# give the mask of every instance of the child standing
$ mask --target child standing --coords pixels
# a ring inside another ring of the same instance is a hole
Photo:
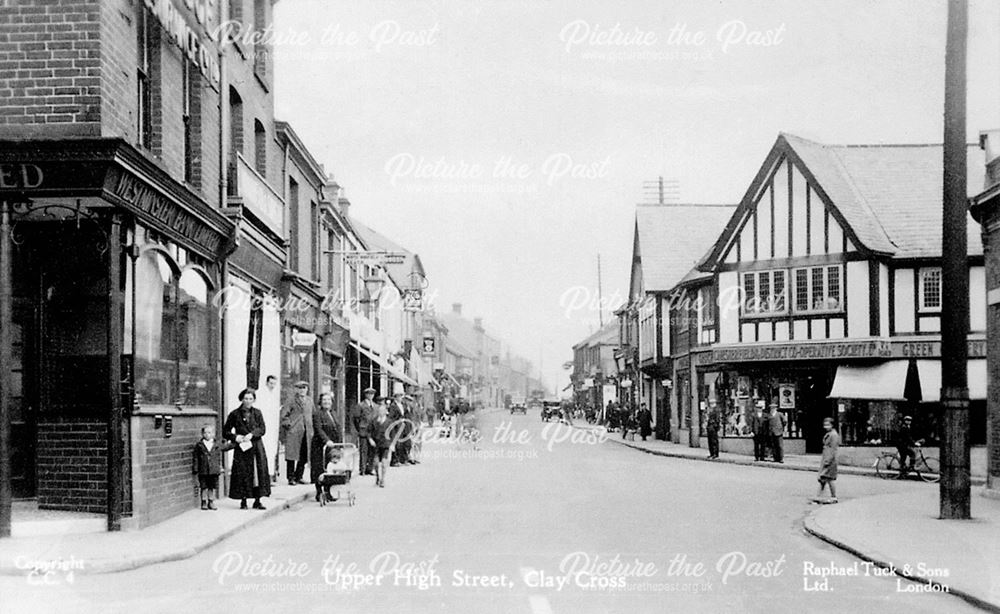
[[[826,432],[823,438],[823,449],[818,479],[819,489],[815,500],[820,503],[825,487],[829,485],[830,497],[825,503],[837,503],[835,482],[837,478],[837,454],[839,449],[840,439],[838,432],[834,428],[832,418],[828,417],[824,419],[823,425]]]
[[[202,438],[194,447],[193,456],[193,472],[198,475],[202,510],[217,510],[214,501],[216,491],[218,487],[218,480],[222,465],[222,454],[224,447],[216,442],[214,426],[210,425],[204,425],[201,430]]]

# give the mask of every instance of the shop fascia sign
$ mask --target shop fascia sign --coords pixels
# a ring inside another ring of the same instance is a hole
[[[310,348],[314,346],[317,339],[317,335],[313,333],[300,331],[293,333],[292,338],[293,346],[298,349],[301,348]]]
[[[219,9],[218,0],[144,0],[144,5],[157,19],[170,40],[198,67],[200,72],[212,85],[213,89],[218,90],[221,80],[221,71],[218,59],[217,40],[219,33],[218,21]],[[194,27],[190,24],[193,19]]]

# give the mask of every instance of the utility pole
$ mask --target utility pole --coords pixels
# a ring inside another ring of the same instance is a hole
[[[603,328],[603,311],[602,288],[601,261],[600,252],[597,255],[597,271],[598,293],[599,322],[600,328]]]
[[[943,161],[942,294],[941,326],[942,332],[942,383],[941,396],[944,420],[941,450],[940,513],[941,519],[969,519],[971,492],[970,469],[969,408],[967,374],[967,338],[969,326],[969,298],[967,236],[966,85],[968,14],[968,0],[949,0],[947,21]]]

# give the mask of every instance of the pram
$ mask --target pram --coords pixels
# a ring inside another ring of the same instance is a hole
[[[324,506],[339,499],[346,499],[349,506],[354,506],[356,502],[356,497],[351,486],[351,478],[358,461],[358,450],[356,445],[352,443],[342,443],[326,448],[324,454],[324,459],[326,463],[324,472],[319,476],[318,482],[323,491],[320,497],[320,505]],[[335,489],[336,497],[332,494]]]

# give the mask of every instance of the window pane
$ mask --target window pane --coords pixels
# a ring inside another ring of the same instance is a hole
[[[209,382],[211,381],[209,353],[211,335],[209,327],[208,286],[202,275],[195,270],[189,269],[182,274],[178,285],[177,338],[176,352],[179,364],[180,404],[211,406]]]
[[[764,313],[771,310],[771,300],[770,302],[771,292],[770,276],[769,272],[763,272],[758,274],[758,296],[757,311],[760,313]]]
[[[164,257],[156,251],[148,251],[136,261],[135,270],[135,387],[138,403],[168,404],[174,397],[176,367],[173,361],[174,288],[172,270]]]
[[[751,314],[756,312],[755,274],[751,273],[746,273],[744,276],[744,309],[745,313]]]
[[[827,307],[830,309],[841,309],[841,304],[840,275],[840,270],[839,266],[832,266],[827,268]]]
[[[799,269],[795,271],[795,286],[796,296],[795,309],[798,311],[807,311],[809,307],[808,269]]]
[[[824,278],[824,267],[815,267],[810,269],[812,285],[811,286],[811,298],[814,310],[824,310],[825,289]]]
[[[783,312],[786,308],[786,292],[785,271],[773,271],[773,290],[774,298],[772,303],[773,307],[772,310],[776,312]]]
[[[921,271],[922,283],[922,308],[927,309],[937,309],[941,307],[941,269],[933,268],[935,269],[924,269]]]

